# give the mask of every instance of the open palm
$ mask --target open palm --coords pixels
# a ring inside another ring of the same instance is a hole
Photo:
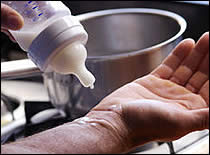
[[[175,140],[188,133],[197,130],[209,129],[209,49],[209,33],[205,33],[196,44],[191,39],[187,39],[181,42],[165,60],[150,74],[134,81],[120,88],[105,98],[95,107],[91,111],[87,116],[94,118],[100,118],[106,120],[117,132],[119,137],[123,139],[127,145],[135,146],[156,140],[165,141]],[[107,114],[114,112],[116,115]],[[102,111],[99,114],[98,111]]]

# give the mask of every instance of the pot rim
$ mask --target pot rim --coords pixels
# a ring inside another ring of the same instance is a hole
[[[167,45],[168,44],[174,41],[180,37],[185,31],[187,27],[187,24],[185,19],[181,16],[173,12],[168,11],[159,9],[147,8],[122,8],[118,9],[109,9],[97,11],[90,12],[77,15],[75,16],[77,17],[79,21],[84,21],[86,20],[104,16],[117,14],[134,13],[154,14],[156,15],[165,16],[170,18],[176,21],[179,26],[180,26],[180,30],[173,36],[169,39],[160,43],[144,49],[138,50],[133,51],[128,54],[129,53],[119,53],[114,55],[96,56],[89,56],[87,57],[87,61],[90,60],[92,61],[94,59],[98,61],[110,59],[117,59],[129,56],[133,56],[139,54],[143,54],[149,51],[153,51]]]

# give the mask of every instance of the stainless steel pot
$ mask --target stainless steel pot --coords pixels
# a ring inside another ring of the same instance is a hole
[[[94,89],[84,88],[74,76],[70,75],[62,75],[54,72],[50,73],[43,73],[44,81],[48,91],[51,102],[58,108],[63,110],[73,118],[77,118],[85,114],[93,107],[100,102],[100,100],[121,86],[152,71],[155,67],[159,65],[162,61],[182,39],[182,35],[186,29],[186,22],[182,17],[174,13],[162,10],[143,8],[129,8],[127,9],[117,9],[92,12],[76,16],[82,23],[89,35],[89,39],[87,44],[88,56],[86,63],[88,68],[95,76],[96,80]],[[2,67],[3,69],[1,73],[2,78],[7,78],[13,76],[22,75],[36,72],[40,71],[28,60],[21,60],[24,62],[28,61],[31,65],[24,64],[25,68],[14,71],[12,67],[7,68],[8,63],[2,63]]]

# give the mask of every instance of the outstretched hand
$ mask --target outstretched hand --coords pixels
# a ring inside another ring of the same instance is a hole
[[[123,148],[121,152],[126,152],[135,147],[151,141],[170,141],[175,140],[193,131],[207,129],[209,129],[209,34],[207,31],[199,40],[196,45],[192,39],[187,39],[181,42],[165,60],[150,74],[134,81],[120,88],[105,98],[86,115],[88,122],[100,121],[104,127],[108,128],[111,132],[112,137],[120,143]]]

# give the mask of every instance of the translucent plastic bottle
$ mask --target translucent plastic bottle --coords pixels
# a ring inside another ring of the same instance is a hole
[[[73,74],[77,76],[82,84],[86,87],[93,87],[95,80],[94,76],[88,71],[85,65],[85,61],[87,57],[87,52],[85,46],[88,39],[88,35],[79,21],[75,17],[71,15],[69,8],[64,5],[61,1],[0,1],[14,9],[21,14],[24,19],[24,26],[20,30],[14,31],[10,30],[11,33],[16,40],[19,45],[24,51],[28,52],[28,57],[44,72],[49,72],[54,71],[63,74]]]

